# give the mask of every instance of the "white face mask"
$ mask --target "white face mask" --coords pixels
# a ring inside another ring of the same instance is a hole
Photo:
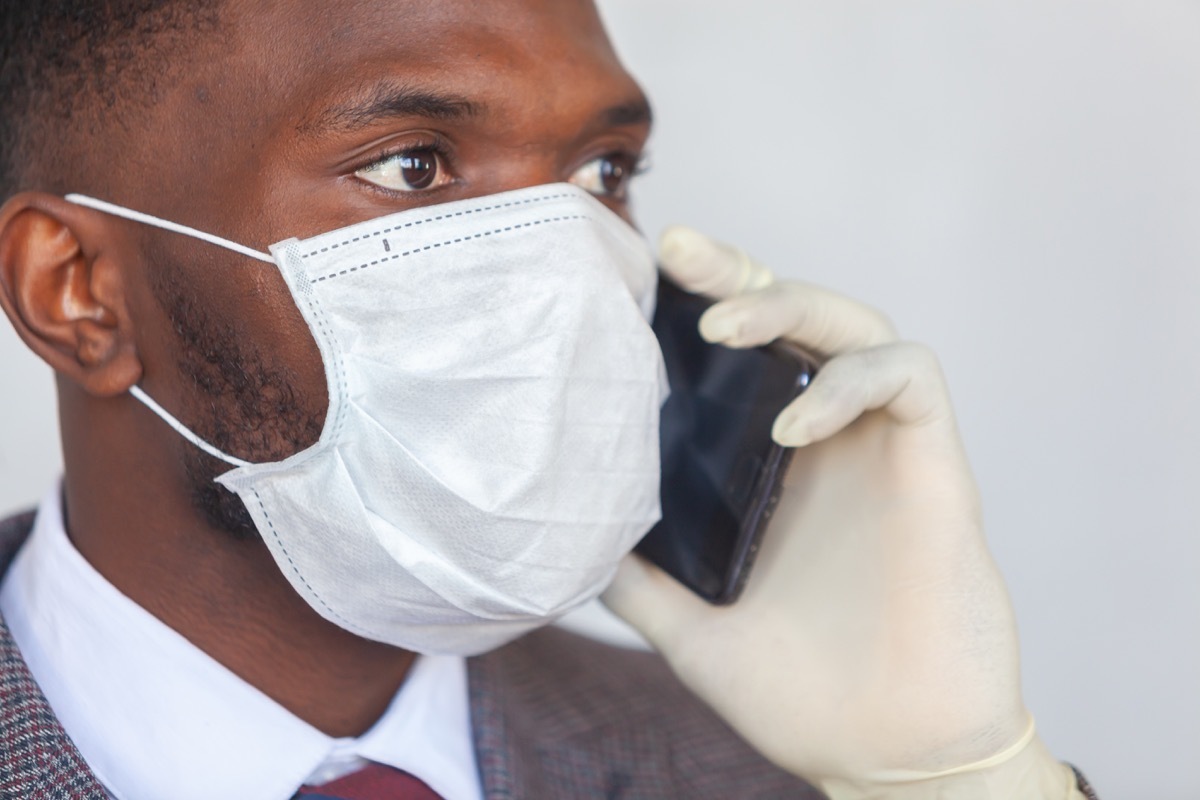
[[[75,194],[68,200],[214,243],[278,266],[320,349],[327,379],[329,410],[319,443],[281,462],[249,465],[206,444],[136,387],[132,393],[194,444],[237,467],[216,480],[240,496],[280,568],[298,593],[324,618],[358,635],[418,652],[472,654],[490,650],[592,599],[608,584],[619,560],[659,518],[659,413],[666,391],[660,352],[649,323],[657,284],[653,254],[642,237],[591,195],[573,185],[557,184],[407,211],[301,241],[293,239],[272,246],[270,256],[216,237]]]

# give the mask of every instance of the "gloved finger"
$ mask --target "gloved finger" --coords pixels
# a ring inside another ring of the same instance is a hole
[[[774,279],[769,269],[754,261],[742,250],[716,241],[690,228],[683,226],[672,226],[665,230],[660,239],[660,264],[664,272],[686,291],[716,299],[722,299],[763,288],[771,284]]]
[[[895,328],[882,313],[866,305],[820,287],[790,281],[775,284],[759,291],[723,301],[707,310],[700,320],[701,335],[708,341],[738,348],[761,346],[781,337],[822,355],[833,355],[893,342],[898,338]]]
[[[930,349],[913,343],[900,342],[853,352],[834,358],[824,366],[807,390],[777,417],[772,434],[775,441],[785,447],[800,447],[829,438],[851,424],[867,411],[883,409],[901,424],[915,426],[953,418],[944,377],[936,357]]]
[[[657,649],[663,652],[672,652],[672,644],[679,635],[712,611],[712,607],[666,573],[634,552],[624,558],[613,581],[601,596],[601,600],[607,607],[637,630]]]

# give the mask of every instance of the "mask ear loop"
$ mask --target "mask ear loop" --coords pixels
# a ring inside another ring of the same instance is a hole
[[[271,255],[223,238],[176,223],[122,207],[84,195],[76,194],[69,194],[64,197],[68,202],[98,210],[109,214],[201,240],[263,262],[274,264],[274,259]]]
[[[112,215],[204,241],[263,262],[274,264],[274,260],[270,255],[208,233],[80,194],[69,194],[64,197],[69,202]],[[226,454],[203,440],[163,408],[139,387],[135,385],[129,389],[129,393],[189,442],[207,454],[235,467],[248,467],[251,463]]]
[[[227,454],[204,441],[163,408],[139,387],[135,385],[128,390],[132,396],[143,404],[189,442],[207,454],[236,467],[251,467],[251,463]]]

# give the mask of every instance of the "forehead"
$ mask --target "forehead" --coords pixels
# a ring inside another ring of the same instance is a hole
[[[591,0],[342,0],[305,4],[234,2],[225,31],[230,35],[233,68],[224,78],[240,83],[261,101],[261,113],[270,106],[308,128],[349,98],[374,92],[379,81],[401,81],[409,86],[428,85],[479,101],[480,107],[519,106],[552,110],[595,91],[627,94],[637,90],[613,52]]]

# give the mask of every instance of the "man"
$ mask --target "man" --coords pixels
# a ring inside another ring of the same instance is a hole
[[[1068,796],[1074,779],[1039,746],[1019,695],[1010,611],[981,539],[971,483],[934,364],[868,309],[804,286],[773,287],[766,271],[686,230],[669,236],[662,259],[686,287],[728,299],[705,319],[705,336],[738,347],[788,335],[832,358],[807,396],[779,419],[777,439],[807,449],[745,601],[724,612],[701,607],[638,562],[629,561],[607,599],[661,648],[684,681],[782,770],[761,759],[670,678],[659,662],[546,631],[466,662],[452,654],[485,651],[597,592],[648,516],[633,500],[653,476],[625,464],[642,435],[566,449],[539,420],[578,417],[581,404],[613,431],[656,410],[655,367],[634,302],[647,286],[637,244],[596,202],[628,221],[628,185],[649,132],[650,111],[585,0],[264,2],[76,2],[5,10],[4,208],[0,211],[0,297],[20,336],[57,371],[66,473],[37,516],[9,525],[3,590],[6,739],[0,783],[12,796],[221,797],[509,797],[812,797],[802,774],[833,796]],[[570,373],[586,360],[558,347],[568,325],[580,326],[571,345],[645,390],[633,395],[614,375],[565,387],[535,410],[469,404],[480,384],[518,384],[543,362],[520,358],[535,340]],[[498,535],[530,517],[538,536],[587,505],[592,512],[561,554]],[[550,506],[539,491],[582,458],[611,477],[595,486],[555,486]],[[407,233],[512,213],[509,221],[412,246]],[[397,455],[373,461],[414,477],[396,482],[354,466],[355,455],[377,446]],[[412,255],[430,265],[416,282],[374,266]],[[527,262],[546,257],[583,266],[569,280]],[[477,315],[494,335],[437,336]],[[480,287],[478,313],[438,313]],[[620,476],[631,490],[584,503]],[[307,250],[266,247],[291,238],[324,242]],[[388,415],[438,421],[397,431]],[[336,261],[370,242],[373,260]],[[448,486],[468,473],[495,479]],[[496,489],[519,471],[530,482]],[[545,437],[532,448],[512,431]],[[432,539],[403,538],[425,525]]]

